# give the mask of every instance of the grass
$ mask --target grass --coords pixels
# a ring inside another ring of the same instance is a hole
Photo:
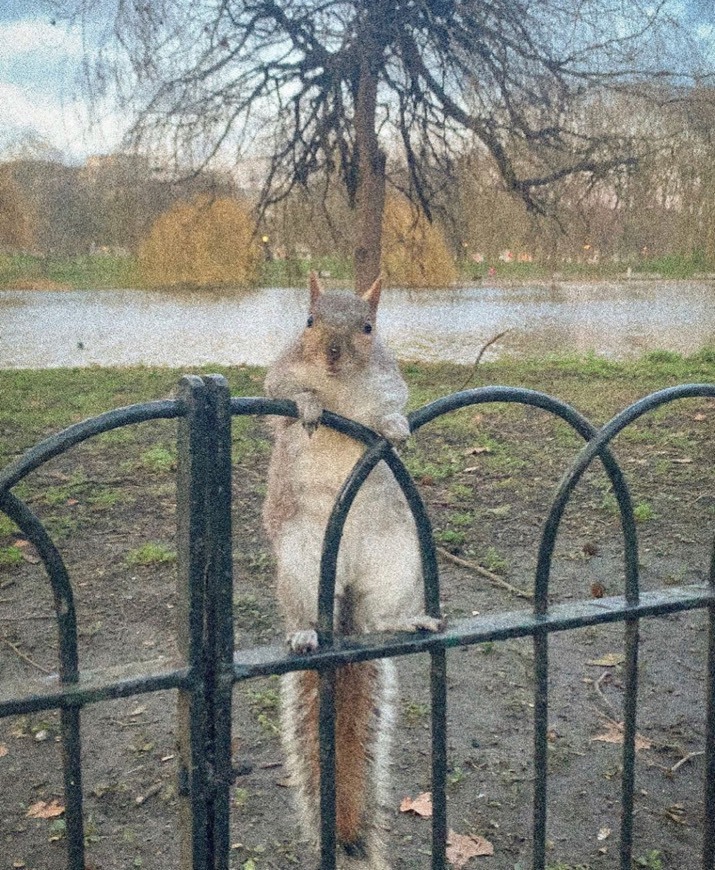
[[[264,683],[265,688],[257,689],[249,689],[247,693],[251,709],[261,729],[269,736],[274,736],[280,734],[279,719],[280,701],[277,677],[269,677]]]
[[[0,568],[7,567],[11,567],[21,563],[23,558],[21,549],[14,545],[4,547],[0,547]]]
[[[134,287],[138,285],[138,275],[135,258],[102,255],[70,256],[34,256],[22,254],[11,255],[0,255],[0,288],[37,289],[69,288],[74,289],[101,289]]]
[[[170,549],[161,543],[155,542],[149,542],[129,552],[126,557],[127,564],[131,566],[150,566],[175,562],[177,558],[176,552]]]
[[[0,254],[0,289],[101,289],[134,288],[141,286],[136,258],[132,256],[96,255],[61,256],[57,255],[35,256],[24,254]],[[604,261],[596,264],[559,262],[505,263],[498,261],[476,264],[466,261],[460,265],[462,284],[489,278],[489,268],[495,269],[498,280],[531,281],[551,280],[555,276],[576,280],[600,280],[623,278],[629,265],[633,272],[673,279],[686,279],[715,269],[700,253],[689,255],[670,254],[659,257],[620,262]],[[258,286],[296,287],[305,285],[309,271],[314,269],[334,281],[351,282],[353,278],[353,265],[351,257],[317,256],[310,259],[273,260],[262,263]]]

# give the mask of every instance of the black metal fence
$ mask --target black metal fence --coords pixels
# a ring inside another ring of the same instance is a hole
[[[306,656],[289,655],[274,646],[234,651],[231,522],[231,419],[238,415],[297,415],[293,403],[256,398],[231,398],[226,381],[220,376],[182,378],[176,398],[117,409],[73,426],[39,444],[0,472],[0,507],[37,549],[52,587],[59,638],[59,669],[54,685],[41,692],[0,699],[0,717],[53,709],[60,710],[66,811],[67,868],[85,870],[80,725],[82,707],[105,700],[167,689],[178,690],[180,861],[181,870],[228,870],[231,763],[231,703],[234,684],[258,676],[312,668],[320,674],[321,868],[335,868],[334,685],[336,667],[348,662],[426,652],[431,656],[432,789],[432,868],[444,868],[447,828],[446,652],[450,648],[518,637],[532,636],[535,654],[533,869],[544,870],[546,849],[549,634],[613,621],[625,623],[625,684],[620,851],[620,870],[632,867],[639,619],[705,607],[709,614],[707,683],[704,710],[706,733],[702,870],[715,869],[715,545],[712,554],[708,584],[641,593],[635,520],[628,487],[608,445],[618,433],[647,412],[678,399],[715,396],[715,384],[688,384],[663,390],[638,401],[598,430],[570,406],[540,392],[493,386],[460,392],[434,402],[409,415],[413,432],[438,417],[459,408],[491,402],[517,403],[541,408],[567,422],[586,443],[558,488],[541,537],[536,570],[533,613],[506,613],[455,621],[439,634],[341,638],[333,636],[334,583],[340,537],[351,504],[374,465],[384,460],[393,472],[415,516],[421,549],[427,614],[440,616],[439,578],[430,521],[416,486],[393,448],[377,434],[353,422],[325,412],[322,423],[365,443],[366,449],[336,500],[324,541],[319,596],[319,651]],[[80,670],[72,586],[65,564],[42,523],[11,489],[49,459],[98,434],[148,420],[178,418],[178,642],[183,661],[180,668],[145,674],[140,664],[117,679]],[[549,580],[556,537],[567,502],[584,471],[598,457],[611,482],[620,512],[625,554],[625,595],[549,606]]]

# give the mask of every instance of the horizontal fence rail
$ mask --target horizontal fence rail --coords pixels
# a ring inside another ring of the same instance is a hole
[[[334,635],[334,598],[338,554],[343,528],[354,500],[371,471],[382,461],[390,468],[415,519],[423,564],[425,612],[440,617],[440,584],[434,540],[426,507],[402,460],[387,441],[372,430],[325,411],[320,422],[365,444],[365,449],[339,493],[325,533],[320,570],[318,613],[319,650],[305,655],[288,654],[283,647],[265,646],[235,651],[232,614],[231,421],[234,416],[276,415],[296,418],[294,403],[260,398],[231,398],[224,377],[183,377],[175,398],[117,409],[75,425],[39,443],[0,471],[0,508],[36,548],[52,589],[59,643],[57,676],[28,691],[2,691],[0,717],[54,709],[60,710],[67,833],[67,868],[80,870],[85,868],[80,727],[81,708],[91,703],[169,689],[178,690],[180,870],[229,870],[229,847],[232,691],[235,684],[256,677],[312,668],[320,675],[321,869],[332,870],[336,865],[335,805],[334,686],[336,668],[346,663],[421,653],[430,654],[433,819],[432,824],[432,870],[444,869],[447,832],[446,654],[449,649],[509,638],[532,637],[535,656],[533,842],[532,868],[544,870],[546,861],[549,635],[582,627],[620,622],[625,624],[625,703],[619,863],[622,870],[632,867],[639,619],[705,608],[709,612],[707,681],[705,705],[705,767],[702,869],[715,870],[715,541],[706,585],[639,592],[638,544],[632,501],[623,473],[608,447],[615,436],[641,416],[680,398],[715,397],[715,384],[688,384],[661,390],[635,403],[598,429],[573,408],[541,392],[508,387],[487,387],[459,392],[426,405],[409,416],[412,433],[454,410],[492,402],[513,403],[538,408],[566,422],[585,443],[558,487],[541,534],[535,576],[533,609],[452,621],[441,633],[343,637]],[[177,419],[178,661],[162,660],[89,673],[80,666],[72,585],[65,563],[39,518],[10,490],[44,463],[88,439],[117,428],[157,419]],[[549,584],[555,543],[564,511],[577,484],[595,459],[601,461],[618,503],[624,547],[624,595],[566,604],[549,604]]]

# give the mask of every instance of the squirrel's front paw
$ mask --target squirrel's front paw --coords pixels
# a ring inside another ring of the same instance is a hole
[[[400,444],[404,443],[411,434],[408,419],[400,413],[392,413],[383,417],[380,421],[379,430],[383,436],[393,443]]]
[[[300,654],[315,651],[318,647],[318,637],[315,630],[300,630],[291,633],[287,636],[286,641],[292,652]]]
[[[308,434],[312,435],[317,428],[323,409],[315,394],[307,391],[298,394],[294,397],[300,419]]]

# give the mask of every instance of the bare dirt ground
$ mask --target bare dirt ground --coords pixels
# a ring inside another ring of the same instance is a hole
[[[70,569],[79,613],[81,667],[93,671],[125,662],[172,660],[176,653],[174,424],[152,423],[102,437],[50,462],[17,491],[47,523]],[[439,545],[461,558],[478,563],[522,589],[531,589],[538,540],[554,487],[579,447],[565,426],[530,408],[486,406],[467,410],[420,433],[404,455],[428,504]],[[512,870],[529,867],[532,787],[533,654],[530,641],[513,640],[449,652],[449,825],[457,833],[485,837],[494,847],[494,856],[471,859],[467,866]],[[554,870],[598,870],[617,867],[621,751],[617,729],[622,701],[622,625],[567,632],[551,639],[549,767],[549,863]],[[635,867],[697,870],[703,810],[706,614],[693,612],[641,623]],[[90,705],[82,713],[87,866],[96,870],[173,870],[177,865],[176,696],[167,692]],[[713,401],[689,400],[653,416],[619,438],[614,449],[629,478],[638,512],[643,589],[706,582],[715,522],[715,409]],[[236,686],[233,733],[235,782],[232,788],[232,866],[238,869],[315,867],[297,832],[277,731],[278,682],[271,677]],[[0,720],[0,867],[57,870],[65,866],[62,817],[32,818],[31,809],[63,804],[58,715],[43,713]],[[269,446],[266,425],[258,420],[237,423],[234,450],[234,612],[237,646],[280,642],[281,634],[272,595],[272,563],[259,523]],[[57,668],[57,636],[48,584],[31,548],[7,522],[0,530],[0,694],[42,685]],[[623,571],[618,519],[605,475],[594,469],[576,493],[557,543],[551,595],[556,603],[622,593]],[[393,808],[387,833],[396,870],[429,867],[429,820],[399,810],[401,799],[429,790],[429,664],[426,655],[400,659],[399,723],[393,762]],[[598,423],[651,389],[684,380],[715,380],[715,361],[706,359],[691,371],[650,368],[647,374],[616,367],[611,370],[485,368],[480,381],[521,383],[567,398]],[[446,618],[530,608],[528,602],[444,558],[441,582]],[[459,383],[460,373],[408,369],[415,406]],[[9,414],[0,419],[8,456],[47,433],[52,426],[28,427]],[[229,372],[235,391],[260,395],[260,372]],[[50,402],[25,382],[11,401]]]

